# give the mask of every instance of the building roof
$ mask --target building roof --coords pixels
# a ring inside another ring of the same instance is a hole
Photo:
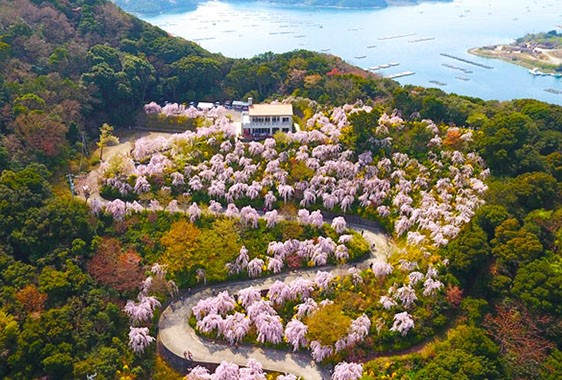
[[[293,116],[293,109],[292,104],[255,104],[249,107],[249,116]]]
[[[197,106],[198,108],[203,109],[212,109],[214,106],[214,104],[209,102],[199,102]]]

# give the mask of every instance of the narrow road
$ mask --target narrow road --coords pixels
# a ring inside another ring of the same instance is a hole
[[[189,294],[185,294],[162,311],[158,324],[158,339],[165,348],[179,358],[184,358],[184,352],[191,352],[194,362],[219,364],[223,361],[228,361],[244,367],[250,357],[261,362],[264,369],[284,373],[291,373],[307,380],[321,380],[330,378],[330,370],[326,367],[314,362],[309,354],[304,352],[297,352],[244,345],[235,348],[221,341],[212,341],[199,337],[188,323],[192,308],[201,299],[212,296],[212,292],[227,290],[232,294],[243,288],[250,286],[266,289],[277,280],[289,282],[299,278],[314,279],[318,270],[330,271],[335,275],[345,275],[350,266],[345,265],[334,267],[314,267],[267,277],[233,283],[226,283],[207,287]],[[370,256],[356,265],[361,269],[367,269],[372,262],[379,260],[387,260],[393,249],[391,242],[381,229],[357,223],[347,223],[348,227],[362,234],[372,248]],[[123,138],[119,144],[104,148],[104,162],[117,154],[126,155],[132,148],[135,139],[147,135],[152,139],[169,133],[137,133]],[[80,192],[83,186],[88,185],[92,197],[99,197],[100,170],[97,168],[88,174],[77,177],[77,188]],[[331,223],[331,219],[324,217],[324,223]],[[190,363],[186,360],[186,370]]]
[[[200,337],[188,323],[192,308],[201,299],[211,297],[213,292],[217,293],[224,290],[228,290],[230,294],[235,294],[238,290],[251,286],[262,289],[267,289],[277,280],[289,282],[298,278],[313,279],[318,270],[330,271],[335,275],[345,275],[350,266],[344,265],[335,267],[312,268],[261,278],[238,282],[209,286],[191,294],[184,294],[180,299],[173,302],[163,310],[158,324],[159,328],[158,339],[165,348],[180,358],[184,358],[184,352],[189,351],[193,356],[193,361],[201,363],[219,363],[223,361],[228,361],[241,366],[246,365],[247,360],[251,357],[261,362],[264,369],[283,373],[288,372],[307,380],[321,380],[330,378],[330,370],[326,367],[314,362],[308,353],[287,351],[247,345],[236,347],[231,346],[221,341],[213,341]],[[391,252],[392,247],[386,235],[374,228],[355,224],[347,224],[351,228],[362,234],[369,244],[375,244],[376,248],[367,259],[357,265],[361,268],[367,268],[374,260],[385,260]],[[189,364],[186,360],[186,369]]]

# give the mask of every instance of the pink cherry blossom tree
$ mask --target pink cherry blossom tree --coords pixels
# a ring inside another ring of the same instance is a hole
[[[417,299],[415,289],[412,288],[410,284],[406,285],[404,285],[396,290],[395,295],[394,293],[394,298],[401,301],[400,302],[404,305],[403,306],[407,308],[413,305],[413,304]]]
[[[258,334],[257,339],[258,342],[263,343],[270,342],[268,343],[277,344],[282,341],[283,331],[283,326],[281,322],[281,318],[277,315],[265,314],[259,314],[255,319],[254,323]]]
[[[224,328],[224,324],[225,322],[221,315],[214,313],[210,313],[202,318],[202,319],[198,321],[196,325],[198,330],[205,334],[209,334],[216,330],[217,333],[217,338],[223,332]]]
[[[293,346],[293,350],[296,351],[301,347],[306,347],[307,343],[306,335],[308,331],[308,327],[303,323],[297,319],[293,319],[289,322],[288,322],[285,328],[284,337],[289,344]]]
[[[296,311],[295,317],[299,319],[302,319],[308,315],[312,315],[318,308],[318,304],[311,298],[306,298],[304,302],[296,306],[297,313]]]
[[[238,299],[241,304],[244,308],[248,308],[253,303],[262,299],[259,290],[256,289],[250,286],[250,287],[239,290],[238,295]]]
[[[219,365],[215,370],[214,374],[212,377],[213,380],[231,380],[239,378],[239,366],[233,363],[222,361]]]
[[[210,374],[208,369],[204,367],[201,366],[197,366],[191,369],[190,369],[186,376],[186,380],[212,380],[212,376]]]
[[[344,361],[337,364],[334,369],[332,376],[332,380],[357,380],[361,378],[363,373],[363,368],[362,364],[353,363],[349,363]]]
[[[309,219],[309,224],[317,228],[321,228],[323,224],[323,216],[321,212],[322,211],[317,210],[312,212],[311,213]]]
[[[221,333],[231,345],[240,342],[248,333],[250,329],[251,325],[250,319],[240,312],[236,312],[236,313],[232,315],[228,315],[224,320],[222,327]]]
[[[380,302],[385,310],[388,310],[397,305],[396,301],[390,297],[385,295],[384,295],[380,297]]]
[[[347,227],[347,224],[344,218],[340,216],[341,217],[335,217],[332,221],[332,228],[339,234],[343,233]]]
[[[239,373],[239,380],[266,380],[266,376],[263,370],[262,364],[258,361],[252,358],[249,358],[246,367],[240,368]]]
[[[129,346],[135,353],[139,354],[143,352],[155,339],[155,338],[149,335],[149,329],[146,327],[136,327],[130,326],[129,339]]]
[[[393,271],[393,266],[389,263],[378,260],[372,263],[372,270],[376,277],[383,277],[388,275],[392,273]]]
[[[248,271],[248,275],[253,278],[259,277],[261,275],[265,263],[263,259],[257,258],[253,258],[248,264],[248,268],[247,266]]]
[[[317,341],[312,341],[309,345],[311,352],[312,357],[316,362],[320,362],[327,358],[333,354],[334,350],[331,346],[325,346],[320,343]]]
[[[322,271],[318,271],[315,277],[314,282],[319,289],[322,290],[326,290],[329,286],[330,282],[333,280],[334,276],[329,272]]]
[[[267,227],[271,229],[271,228],[275,227],[279,219],[278,213],[277,210],[273,210],[265,213],[265,216]]]
[[[403,312],[395,314],[394,319],[393,325],[390,331],[398,332],[404,336],[408,333],[408,331],[414,327],[414,322],[411,316],[408,312]]]
[[[193,202],[189,207],[188,210],[187,210],[190,217],[190,221],[193,223],[198,219],[200,218],[201,214],[201,210],[197,204],[198,203]]]

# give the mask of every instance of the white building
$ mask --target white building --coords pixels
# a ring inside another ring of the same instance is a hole
[[[254,104],[249,106],[248,111],[242,113],[242,133],[244,138],[259,138],[272,136],[278,132],[288,132],[293,131],[293,109],[291,104]]]

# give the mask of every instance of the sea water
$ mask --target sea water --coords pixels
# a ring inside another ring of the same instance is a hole
[[[470,48],[496,44],[507,44],[528,33],[546,32],[552,30],[562,31],[562,0],[458,0],[450,2],[424,2],[418,5],[399,6],[377,9],[350,9],[276,5],[251,1],[222,2],[216,1],[202,3],[194,10],[158,15],[138,15],[143,19],[173,34],[196,42],[209,51],[235,58],[248,58],[268,51],[279,53],[300,49],[305,49],[337,55],[354,65],[366,69],[390,63],[400,64],[375,70],[383,76],[410,71],[416,73],[396,79],[401,83],[440,88],[446,92],[488,99],[508,100],[519,98],[533,98],[562,105],[562,95],[544,91],[549,88],[562,91],[562,78],[532,76],[527,69],[500,60],[477,57],[466,52]],[[441,52],[494,68],[489,69],[445,57]]]

